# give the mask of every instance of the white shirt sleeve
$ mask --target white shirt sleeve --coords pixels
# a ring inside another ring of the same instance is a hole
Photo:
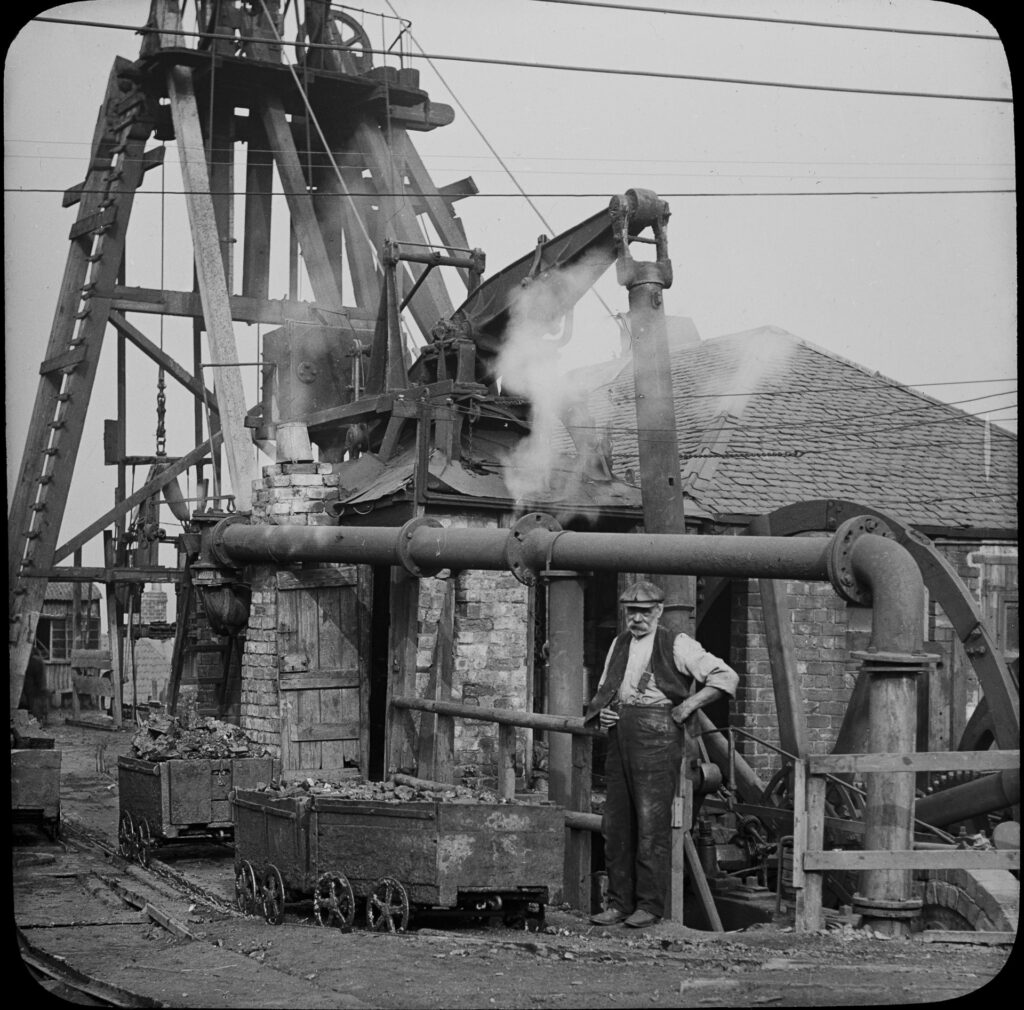
[[[721,659],[706,651],[700,643],[686,634],[680,633],[675,639],[673,649],[674,658],[678,669],[690,675],[698,685],[716,687],[731,697],[735,696],[739,681],[739,675]]]

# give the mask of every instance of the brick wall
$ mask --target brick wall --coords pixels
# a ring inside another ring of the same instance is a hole
[[[811,753],[830,753],[844,718],[860,664],[849,658],[851,652],[866,650],[870,638],[872,609],[846,605],[826,583],[786,582],[786,590]],[[731,659],[740,676],[740,685],[731,716],[733,723],[778,747],[778,725],[760,596],[757,580],[737,581],[734,588],[731,621]],[[929,700],[931,748],[956,748],[967,718],[980,699],[980,687],[973,669],[945,613],[936,601],[928,598],[927,615],[921,614],[924,640],[936,644],[943,664],[928,674],[931,693]],[[981,601],[999,578],[1016,591],[1015,559],[1011,573],[995,572],[994,566],[1016,558],[1016,548],[1003,544],[988,548],[974,543],[948,542],[936,544],[976,601]],[[765,745],[738,737],[738,749],[765,782],[780,767],[781,757]]]
[[[253,592],[242,660],[240,724],[253,739],[271,749],[275,755],[280,756],[281,740],[281,721],[278,685],[277,606],[276,566],[256,566],[246,570]],[[262,480],[254,481],[251,523],[255,525],[327,525],[335,522],[325,511],[327,502],[338,497],[338,477],[332,473],[330,464],[306,463],[280,463],[264,466]]]
[[[529,621],[529,589],[507,572],[471,570],[457,573],[454,580],[455,599],[453,649],[452,700],[469,705],[525,711],[530,707],[529,678],[533,637]],[[455,781],[471,780],[493,785],[496,779],[496,752],[497,730],[493,724],[455,720]],[[445,579],[423,579],[420,584],[419,625],[417,656],[416,689],[419,695],[427,693],[438,657],[436,649],[438,624],[445,592]],[[446,515],[431,514],[445,526],[461,528],[498,528],[499,521],[452,514]],[[517,730],[517,774],[523,775],[532,738],[526,729]]]
[[[860,608],[848,608],[828,584],[788,581],[786,591],[798,673],[811,753],[829,753],[843,720],[859,663],[849,661],[849,651],[866,647],[871,613]],[[731,627],[732,661],[741,679],[730,721],[770,744],[780,746],[777,715],[758,580],[739,581],[733,595]],[[781,756],[763,743],[737,737],[737,749],[765,782],[780,766]]]

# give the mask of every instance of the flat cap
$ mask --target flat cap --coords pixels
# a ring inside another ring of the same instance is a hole
[[[630,585],[619,597],[619,602],[627,606],[638,607],[653,607],[664,602],[664,593],[661,588],[649,581],[639,581]]]

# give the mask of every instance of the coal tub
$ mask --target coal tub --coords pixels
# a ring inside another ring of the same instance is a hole
[[[502,921],[509,926],[540,928],[546,904],[561,901],[564,852],[564,809],[548,804],[424,801],[394,802],[336,798],[326,794],[281,796],[270,792],[236,789],[232,795],[235,842],[236,895],[242,911],[261,912],[272,924],[283,920],[285,903],[312,898],[314,918],[322,925],[349,929],[361,911],[368,929],[403,932],[413,917],[447,915]]]

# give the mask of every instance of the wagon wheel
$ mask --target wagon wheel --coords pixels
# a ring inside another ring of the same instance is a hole
[[[153,842],[147,818],[141,817],[136,826],[134,839],[135,845],[135,855],[141,865],[148,868],[150,861],[150,853],[153,846]]]
[[[346,931],[350,930],[355,916],[355,899],[349,880],[341,873],[328,872],[323,874],[317,883],[313,898],[314,912],[317,923],[322,926],[336,927]]]
[[[378,880],[367,898],[366,909],[366,920],[372,931],[405,932],[409,923],[410,909],[408,895],[405,888],[397,879],[385,876]]]
[[[118,851],[121,856],[127,859],[132,858],[135,846],[135,828],[133,819],[129,811],[121,811],[118,830]]]
[[[285,892],[282,875],[276,866],[269,864],[264,874],[262,884],[262,904],[264,917],[271,924],[280,924],[284,919]]]
[[[255,872],[249,860],[244,860],[236,866],[235,885],[236,904],[240,911],[246,914],[251,914],[255,912],[258,902],[258,892]]]

